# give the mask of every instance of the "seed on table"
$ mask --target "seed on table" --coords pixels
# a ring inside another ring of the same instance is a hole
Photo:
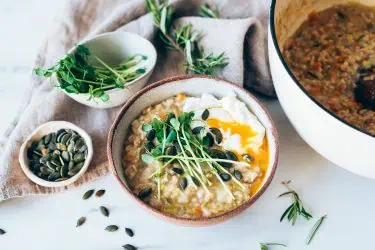
[[[85,200],[89,199],[93,194],[95,190],[93,189],[86,191],[83,196],[82,199]]]
[[[76,227],[78,227],[82,225],[86,222],[86,217],[83,217],[79,218],[77,222]]]
[[[103,215],[107,217],[109,216],[109,211],[106,207],[102,206],[100,206],[100,210]]]
[[[134,235],[134,233],[132,229],[128,228],[125,227],[125,231],[126,233],[129,237],[133,237]]]
[[[2,235],[6,234],[6,231],[2,229],[0,229],[0,235]]]
[[[97,196],[95,197],[100,197],[104,195],[105,194],[105,190],[103,189],[99,190],[98,190],[95,195]]]
[[[120,228],[116,225],[110,225],[106,227],[105,230],[109,232],[114,232],[118,230]]]
[[[127,244],[121,247],[125,248],[123,249],[130,250],[136,250],[138,249],[134,246],[130,244]]]

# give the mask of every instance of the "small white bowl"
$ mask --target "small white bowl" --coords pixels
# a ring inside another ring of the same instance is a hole
[[[142,63],[146,69],[146,71],[143,75],[129,83],[125,89],[112,89],[106,92],[110,97],[109,101],[104,102],[100,100],[89,100],[89,94],[78,94],[63,92],[76,101],[85,105],[96,108],[110,108],[122,105],[134,94],[143,88],[151,75],[155,66],[157,57],[156,49],[151,42],[140,36],[132,33],[124,32],[112,32],[110,33],[106,33],[92,37],[82,41],[80,44],[84,45],[90,49],[92,53],[101,59],[109,65],[116,65],[123,61],[126,57],[138,54],[147,56],[147,60]],[[98,65],[98,62],[94,59],[90,59],[89,55],[89,61],[94,65]],[[69,50],[68,54],[74,52],[76,47]]]
[[[47,187],[61,187],[69,185],[73,183],[83,175],[86,171],[92,159],[93,153],[93,147],[91,138],[84,130],[73,124],[65,121],[52,121],[43,124],[34,130],[25,141],[22,145],[20,149],[19,156],[19,162],[22,169],[25,174],[30,180],[39,185]],[[35,175],[29,168],[28,160],[27,155],[27,150],[31,144],[33,140],[39,140],[43,136],[49,133],[55,132],[59,130],[64,128],[71,129],[77,132],[85,141],[87,147],[88,153],[84,165],[78,173],[72,177],[66,180],[58,182],[47,181]]]

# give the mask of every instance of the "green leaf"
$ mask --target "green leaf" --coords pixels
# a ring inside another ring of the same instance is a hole
[[[155,117],[152,121],[152,126],[156,131],[160,131],[162,129],[162,125],[161,121],[156,118]]]
[[[152,125],[150,124],[143,124],[142,126],[142,130],[145,132],[149,132],[152,128]]]
[[[175,130],[179,131],[180,126],[180,122],[175,118],[172,118],[170,121],[170,123]]]
[[[79,91],[73,86],[68,86],[65,88],[63,89],[68,93],[72,93],[79,94]]]
[[[166,34],[167,30],[166,27],[167,11],[167,7],[165,7],[167,6],[163,7],[161,13],[160,28],[163,33]]]
[[[100,97],[100,99],[104,102],[110,101],[109,100],[110,98],[108,94],[104,92]]]
[[[152,155],[146,154],[142,154],[141,158],[143,162],[147,163],[145,164],[150,164],[154,161],[154,157]]]
[[[173,142],[176,138],[177,136],[177,132],[176,134],[175,130],[171,130],[166,139],[166,142],[169,143]]]

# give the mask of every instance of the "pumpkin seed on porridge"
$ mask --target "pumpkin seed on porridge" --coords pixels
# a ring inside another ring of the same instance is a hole
[[[334,6],[320,12],[312,12],[307,19],[287,41],[283,50],[284,58],[296,77],[310,94],[325,107],[349,123],[370,134],[375,136],[375,9],[355,3],[349,3]]]
[[[150,107],[146,108],[138,118],[132,122],[130,131],[126,139],[123,163],[126,178],[130,188],[140,199],[161,211],[178,217],[197,218],[219,215],[234,209],[250,199],[259,189],[262,184],[268,165],[269,151],[264,127],[240,100],[232,93],[222,99],[218,99],[208,93],[198,97],[191,97],[180,94]]]

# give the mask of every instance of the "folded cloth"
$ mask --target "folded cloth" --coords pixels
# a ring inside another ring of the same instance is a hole
[[[68,189],[95,179],[104,175],[108,172],[107,165],[106,146],[107,134],[119,108],[103,110],[90,108],[74,101],[53,86],[48,80],[32,75],[24,101],[16,117],[0,141],[0,201],[16,197],[31,195],[52,193]],[[224,52],[229,59],[229,65],[218,72],[218,76],[229,80],[250,90],[254,90],[269,96],[275,95],[268,67],[266,44],[266,32],[269,0],[209,0],[208,3],[219,8],[222,19],[201,18],[196,16],[197,8],[205,2],[197,0],[178,0],[172,2],[177,14],[180,18],[175,22],[176,26],[186,23],[191,23],[196,31],[202,34],[201,43],[207,52],[213,52],[217,54]],[[49,36],[39,51],[34,65],[44,68],[51,66],[71,48],[81,40],[91,36],[106,32],[119,31],[126,31],[136,33],[154,42],[158,51],[158,62],[149,83],[177,74],[184,74],[183,62],[184,58],[179,53],[165,50],[160,42],[156,39],[157,30],[153,23],[153,17],[147,10],[144,0],[72,0],[67,3],[64,10],[59,11],[62,15],[57,17],[54,31]],[[30,181],[23,173],[18,162],[18,155],[20,146],[25,139],[37,126],[52,120],[65,120],[73,123],[84,129],[92,136],[95,154],[92,163],[85,175],[73,185],[65,188],[47,188],[39,186]]]

